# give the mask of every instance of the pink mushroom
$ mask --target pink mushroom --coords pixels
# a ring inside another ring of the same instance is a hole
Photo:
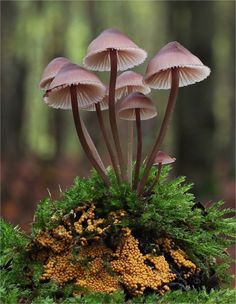
[[[71,63],[64,65],[51,83],[44,97],[45,102],[50,106],[56,108],[71,109],[71,97],[69,93],[71,85],[75,85],[76,89],[77,97],[79,105],[81,108],[89,106],[101,101],[105,94],[105,87],[97,76],[93,73],[78,65]]]
[[[59,57],[55,58],[51,61],[49,63],[44,70],[42,77],[42,78],[39,85],[41,89],[46,90],[49,88],[51,82],[52,82],[56,75],[63,66],[71,62],[70,61],[70,60],[66,58],[62,57]]]
[[[77,133],[82,146],[87,156],[94,167],[100,175],[104,182],[108,185],[110,184],[109,180],[106,174],[106,170],[96,149],[96,148],[88,134],[87,130],[80,117],[79,111],[79,107],[91,105],[100,101],[105,94],[105,87],[96,75],[75,64],[69,63],[62,67],[53,80],[50,85],[44,96],[45,102],[50,106],[55,108],[70,109],[72,108],[73,116]]]
[[[142,63],[145,59],[147,55],[145,51],[140,48],[127,37],[116,29],[107,29],[101,33],[98,37],[91,42],[88,48],[87,53],[83,61],[85,66],[93,70],[104,71],[110,71],[109,98],[109,116],[112,133],[115,145],[121,171],[122,180],[126,179],[125,165],[124,163],[117,125],[115,107],[115,92],[116,84],[117,70],[125,70],[134,66]]]
[[[153,182],[150,187],[146,193],[146,195],[152,194],[151,193],[152,191],[155,186],[159,181],[160,173],[161,175],[161,170],[163,165],[171,164],[171,163],[175,162],[176,158],[174,158],[170,157],[167,153],[160,151],[159,151],[156,156],[154,160],[154,161],[153,165],[158,167],[157,173],[155,177]]]
[[[132,185],[132,162],[133,130],[133,121],[136,121],[137,133],[137,152],[135,170],[134,184],[134,188],[136,187],[138,180],[141,162],[142,148],[142,139],[141,124],[141,120],[145,120],[153,118],[157,115],[156,109],[151,99],[147,97],[143,94],[139,92],[135,92],[130,94],[125,98],[118,104],[118,114],[119,118],[128,121],[128,136],[127,140],[128,144],[127,154],[128,172],[128,180]]]
[[[114,50],[117,56],[117,70],[126,70],[142,63],[147,57],[147,53],[142,49],[138,47],[135,43],[122,33],[116,29],[111,28],[105,30],[96,38],[91,42],[88,48],[87,53],[85,57],[83,62],[86,67],[93,70],[100,71],[111,71],[111,60],[110,51]]]
[[[138,195],[140,196],[142,193],[155,157],[164,139],[169,122],[176,102],[179,86],[186,86],[205,79],[210,73],[210,69],[201,62],[198,58],[177,42],[175,41],[169,43],[161,49],[148,65],[144,81],[147,85],[153,88],[166,89],[170,88],[170,93],[163,121],[159,133],[152,150],[147,159],[146,165],[143,176],[138,187]]]
[[[116,86],[116,98],[119,99],[122,97],[134,92],[139,92],[144,94],[145,95],[149,93],[151,91],[149,87],[143,83],[143,77],[141,74],[131,71],[126,71],[121,74],[117,77]]]
[[[171,68],[178,68],[179,72],[179,87],[187,86],[203,80],[210,75],[210,68],[206,66],[201,62],[199,58],[194,55],[188,50],[179,43],[175,41],[169,43],[160,50],[157,54],[150,62],[147,68],[145,78],[145,82],[149,87],[157,89],[171,89]]]

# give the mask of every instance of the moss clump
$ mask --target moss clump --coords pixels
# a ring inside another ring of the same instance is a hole
[[[1,220],[1,302],[6,303],[128,303],[219,303],[224,297],[229,304],[234,292],[224,289],[231,279],[227,271],[230,261],[224,249],[232,243],[235,232],[235,221],[231,216],[232,210],[222,208],[223,202],[216,203],[207,209],[195,203],[194,197],[190,192],[191,185],[186,183],[183,177],[172,180],[168,179],[169,166],[162,170],[159,184],[148,197],[139,198],[130,189],[128,184],[117,185],[112,171],[108,172],[113,185],[108,189],[95,172],[89,179],[76,178],[74,186],[64,192],[59,202],[46,198],[38,204],[32,228],[32,234],[28,236]],[[150,175],[147,187],[151,184],[155,171]],[[216,264],[216,258],[222,260],[220,264]],[[220,288],[220,290],[210,290]]]

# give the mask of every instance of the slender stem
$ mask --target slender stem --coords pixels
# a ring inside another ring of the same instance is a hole
[[[158,166],[158,170],[156,175],[152,184],[145,194],[146,196],[150,195],[153,189],[157,183],[158,183],[162,167],[162,163],[159,163]]]
[[[131,186],[132,184],[132,168],[133,150],[133,121],[128,121],[128,136],[127,153],[127,169],[128,181]]]
[[[76,129],[78,137],[83,148],[85,153],[93,166],[97,171],[103,180],[106,185],[109,186],[110,182],[106,174],[102,169],[96,160],[89,146],[84,133],[85,126],[83,125],[80,117],[78,105],[77,98],[76,86],[72,85],[71,87],[70,85],[71,100],[73,116]]]
[[[91,137],[90,136],[84,123],[82,119],[81,122],[81,123],[85,138],[89,147],[92,152],[95,159],[100,166],[104,173],[106,174],[106,169],[97,150]]]
[[[112,165],[115,172],[118,183],[120,183],[119,169],[118,167],[114,153],[110,143],[106,129],[104,124],[104,120],[103,119],[101,110],[100,103],[97,103],[95,104],[97,116],[100,128],[103,135],[106,146],[109,153]]]
[[[112,133],[118,157],[121,174],[122,181],[126,180],[125,166],[120,142],[119,137],[116,118],[115,103],[115,92],[117,73],[117,57],[116,50],[110,48],[111,73],[110,71],[109,95],[109,116],[111,128]]]
[[[133,188],[134,189],[138,188],[137,187],[139,176],[140,168],[141,164],[142,150],[142,135],[141,122],[140,113],[140,109],[135,109],[136,120],[137,138],[137,153],[136,157],[135,174]]]
[[[164,117],[159,134],[147,161],[143,176],[139,184],[137,193],[139,197],[140,196],[141,196],[145,185],[152,165],[156,154],[160,148],[161,145],[165,136],[169,121],[175,105],[177,97],[179,86],[179,72],[178,68],[173,68],[175,69],[171,69],[171,79],[172,77],[171,88],[170,93],[166,110]]]

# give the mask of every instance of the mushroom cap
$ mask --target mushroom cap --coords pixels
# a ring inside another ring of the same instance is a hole
[[[117,70],[125,70],[133,67],[142,63],[146,58],[147,54],[144,50],[140,48],[126,36],[117,30],[115,29],[106,29],[96,38],[91,42],[88,48],[87,53],[83,61],[84,65],[88,68],[93,70],[102,71],[110,71],[110,61],[109,50],[112,49],[117,51]]]
[[[171,68],[179,68],[179,85],[180,87],[189,85],[201,81],[210,75],[210,68],[206,66],[201,62],[199,58],[194,55],[179,43],[175,41],[169,43],[162,48],[150,62],[148,65],[144,79],[145,83],[152,88],[161,89],[169,89],[171,86]]]
[[[39,85],[41,89],[46,90],[48,89],[53,79],[62,67],[66,64],[70,63],[70,60],[64,57],[58,57],[56,58],[55,58],[51,61],[49,63],[44,70],[43,73],[41,80]]]
[[[135,109],[140,109],[140,119],[143,120],[151,119],[157,115],[157,112],[154,104],[150,98],[139,92],[135,92],[130,94],[121,101],[119,102],[118,106],[118,110],[117,110],[119,118],[125,120],[136,120]]]
[[[123,95],[127,95],[134,92],[140,92],[144,94],[148,94],[151,91],[150,88],[143,83],[143,77],[141,74],[131,71],[126,71],[121,74],[117,77],[115,95],[115,101],[119,100]],[[109,99],[108,97],[109,93],[107,88],[106,94],[102,100],[100,102],[101,110],[107,110],[109,107]],[[83,109],[83,110],[92,111],[96,111],[95,105],[93,104],[89,106],[84,108]]]
[[[103,99],[99,101],[101,111],[106,110],[109,108],[109,102],[108,93],[106,93],[106,95],[102,98]],[[88,106],[82,108],[82,110],[91,111],[96,111],[96,109],[95,104],[92,104]]]
[[[98,102],[104,97],[106,88],[97,76],[93,73],[75,64],[69,63],[63,67],[62,67],[50,85],[44,96],[44,101],[50,106],[56,108],[71,109],[71,102],[70,85],[76,85],[77,91],[77,98],[79,107],[86,107],[93,104]]]
[[[119,99],[124,95],[127,95],[134,92],[140,92],[146,95],[147,94],[151,92],[150,88],[143,83],[143,77],[141,74],[131,71],[126,71],[121,74],[117,77],[116,84],[116,98]]]
[[[175,162],[176,158],[174,158],[170,157],[167,153],[160,151],[159,151],[156,156],[154,160],[154,161],[153,165],[157,165],[162,164],[162,165],[169,164]]]

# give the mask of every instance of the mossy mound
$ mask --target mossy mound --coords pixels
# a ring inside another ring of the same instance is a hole
[[[226,289],[231,280],[227,272],[230,260],[224,248],[232,243],[235,232],[235,221],[231,216],[232,210],[222,208],[223,202],[219,202],[206,209],[202,204],[195,202],[194,197],[189,191],[192,185],[186,183],[184,177],[168,180],[169,167],[165,167],[162,172],[159,183],[148,197],[139,198],[130,189],[128,184],[117,185],[112,171],[109,172],[113,185],[108,189],[94,172],[89,179],[76,178],[74,186],[63,193],[59,201],[53,201],[48,197],[38,204],[32,228],[32,234],[28,236],[1,220],[1,258],[2,276],[1,303],[144,303],[234,303],[234,291]],[[149,178],[150,185],[155,173],[153,169]]]

